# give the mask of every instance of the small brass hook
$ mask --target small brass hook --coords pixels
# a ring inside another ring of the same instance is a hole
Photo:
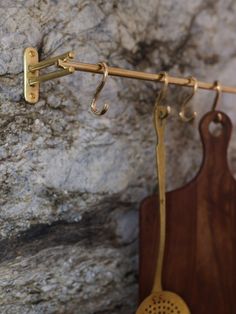
[[[217,93],[216,94],[212,108],[212,111],[215,111],[216,110],[219,103],[220,98],[222,93],[221,89],[221,85],[220,85],[219,81],[215,81],[214,84],[214,90],[215,88]]]
[[[96,90],[92,101],[90,106],[91,110],[94,114],[99,116],[103,115],[108,111],[109,107],[109,105],[108,104],[104,104],[103,108],[101,110],[97,109],[97,100],[107,80],[108,76],[108,67],[106,63],[104,62],[97,63],[103,71],[103,76],[102,80],[99,84]]]
[[[221,86],[218,80],[214,82],[214,87],[215,85],[214,89],[216,89],[216,94],[213,105],[212,106],[212,111],[216,111],[216,110],[221,98],[222,92]],[[219,112],[217,115],[216,121],[214,122],[221,122],[222,120],[222,116]]]
[[[161,105],[161,103],[166,96],[168,88],[169,82],[168,76],[167,72],[160,72],[159,75],[161,75],[161,81],[163,77],[164,83],[164,84],[162,88],[157,97],[155,105],[155,112],[157,111],[157,107],[160,107]],[[168,117],[171,111],[170,105],[165,107],[161,109],[163,110],[158,111],[160,112],[160,119],[164,119]],[[155,116],[156,118],[156,113]]]
[[[181,107],[181,111],[179,112],[179,116],[183,122],[188,122],[192,121],[196,118],[197,114],[195,111],[193,112],[191,116],[187,117],[185,111],[186,106],[191,100],[195,94],[198,88],[198,82],[196,78],[191,76],[191,77],[187,78],[189,79],[189,84],[193,82],[193,90],[192,94],[189,95],[184,101]]]

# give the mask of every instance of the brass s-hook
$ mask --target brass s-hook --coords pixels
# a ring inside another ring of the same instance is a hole
[[[183,102],[181,106],[181,111],[179,112],[179,116],[182,121],[185,122],[190,122],[194,120],[198,114],[194,111],[191,116],[186,116],[186,114],[185,110],[187,105],[191,100],[195,94],[198,88],[198,82],[196,78],[191,76],[191,77],[187,78],[189,79],[189,83],[190,85],[193,81],[193,90],[192,94],[189,95]]]
[[[220,101],[222,94],[221,86],[218,80],[214,82],[214,86],[216,87],[214,87],[216,90],[216,94],[212,107],[211,111],[216,111]],[[222,116],[219,112],[215,121],[216,122],[221,122],[222,120]]]
[[[212,106],[212,109],[210,110],[214,111],[216,110],[220,100],[222,92],[221,91],[221,86],[219,82],[220,81],[215,81],[214,84],[215,87],[213,88],[216,89],[216,93],[217,92],[215,97],[214,102]]]
[[[156,114],[158,106],[159,107],[161,107],[161,110],[159,110],[160,115],[159,117],[160,119],[164,119],[168,117],[171,111],[171,110],[170,106],[162,106],[161,104],[163,100],[166,96],[168,88],[169,81],[167,72],[160,72],[159,74],[161,77],[161,81],[163,78],[164,82],[163,86],[156,99],[154,111],[155,124],[156,124],[157,114]]]
[[[109,109],[109,105],[108,104],[104,104],[103,108],[101,110],[97,109],[97,100],[107,80],[108,76],[108,67],[106,63],[104,62],[97,63],[101,68],[103,71],[103,76],[102,81],[101,81],[96,89],[93,99],[90,106],[92,113],[99,116],[104,115],[108,110]]]

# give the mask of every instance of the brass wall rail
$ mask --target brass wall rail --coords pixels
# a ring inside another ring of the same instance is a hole
[[[39,96],[39,87],[40,83],[49,80],[71,74],[75,71],[92,72],[90,73],[104,74],[100,66],[96,64],[91,64],[72,61],[70,60],[74,58],[74,53],[70,51],[61,55],[45,60],[39,62],[38,57],[38,51],[34,48],[30,47],[25,49],[24,54],[24,93],[26,101],[33,103],[37,103]],[[162,80],[162,74],[149,73],[113,67],[108,67],[108,71],[109,75],[134,79],[161,82]],[[168,75],[169,84],[179,85],[182,86],[193,87],[194,83],[189,81],[189,78],[175,77]],[[208,90],[216,90],[215,82],[210,83],[198,81],[198,88]],[[61,70],[39,76],[39,70],[48,67],[54,65]],[[221,85],[221,92],[230,93],[236,94],[236,87]]]
[[[116,76],[129,78],[142,80],[153,81],[161,81],[162,75],[160,74],[149,73],[130,70],[120,68],[112,67],[108,67],[109,75],[112,76]],[[99,74],[103,74],[102,70],[98,65],[94,64],[90,64],[78,62],[68,61],[63,61],[59,60],[57,65],[64,68],[69,67],[73,67],[76,71],[90,72]],[[185,86],[189,87],[193,87],[195,83],[189,83],[189,78],[182,78],[168,75],[169,84]],[[215,90],[215,83],[210,83],[198,81],[198,88],[202,89],[211,90]],[[236,93],[236,87],[228,86],[221,85],[221,91],[228,93]]]

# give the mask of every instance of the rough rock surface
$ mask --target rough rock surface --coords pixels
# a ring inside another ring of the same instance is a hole
[[[106,99],[110,104],[110,112],[102,118],[93,117],[87,110],[100,77],[84,72],[41,84],[40,101],[35,105],[26,104],[23,97],[23,68],[22,59],[23,49],[29,46],[38,47],[41,59],[73,49],[79,61],[96,63],[105,59],[110,65],[145,71],[156,72],[163,70],[180,76],[194,75],[198,78],[207,81],[218,79],[227,84],[236,85],[235,69],[236,65],[236,3],[232,0],[158,0],[114,0],[110,1],[72,0],[7,0],[0,3],[0,221],[0,313],[23,314],[30,313],[129,314],[134,312],[137,302],[137,263],[138,207],[141,200],[154,191],[156,185],[154,152],[155,142],[155,133],[152,126],[152,111],[159,84],[110,77],[99,101],[101,105]],[[190,180],[198,170],[201,160],[201,146],[197,129],[197,121],[192,124],[184,124],[178,120],[176,113],[169,120],[167,133],[168,171],[168,189],[175,188]],[[211,107],[214,94],[200,90],[193,102],[199,118]],[[177,111],[187,89],[176,87],[171,89],[167,100]],[[223,96],[222,110],[226,111],[236,125],[235,96]],[[232,171],[236,176],[236,131],[230,145],[229,159]]]

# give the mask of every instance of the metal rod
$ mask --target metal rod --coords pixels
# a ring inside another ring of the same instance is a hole
[[[158,74],[141,72],[119,68],[113,67],[108,67],[109,75],[122,77],[131,78],[142,80],[153,81],[161,81],[162,75]],[[94,64],[90,64],[78,62],[74,62],[68,61],[58,60],[58,66],[65,69],[72,66],[75,70],[79,71],[90,72],[99,74],[103,74],[102,70],[99,65]],[[184,78],[169,76],[168,79],[170,84],[192,87],[194,83],[190,83],[188,78]],[[213,81],[213,83],[209,83],[198,81],[198,88],[208,90],[215,90],[215,85]],[[236,87],[229,86],[225,86],[221,85],[221,91],[228,93],[236,93]]]
[[[73,59],[75,54],[71,51],[70,51],[61,55],[45,60],[38,62],[37,64],[31,65],[28,68],[29,71],[31,72],[45,68],[52,65],[57,64],[58,59],[60,59],[64,60],[68,58],[71,59]]]
[[[53,72],[43,75],[34,78],[29,80],[28,82],[30,86],[31,86],[39,82],[42,82],[57,78],[68,75],[72,74],[75,70],[73,67],[69,67],[69,68]]]

